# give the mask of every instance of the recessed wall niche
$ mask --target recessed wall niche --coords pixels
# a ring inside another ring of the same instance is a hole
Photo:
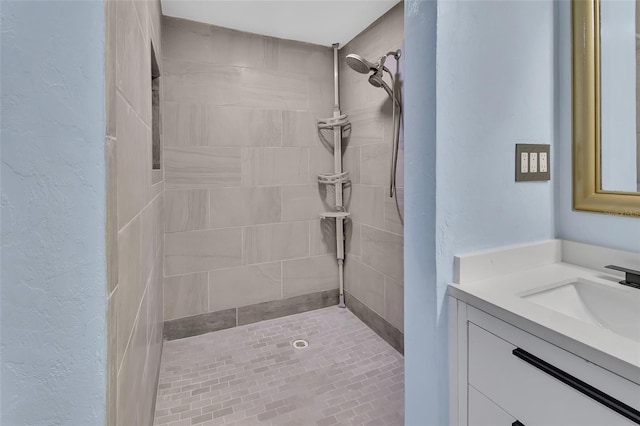
[[[162,180],[161,165],[161,153],[160,120],[160,71],[156,57],[155,50],[152,42],[150,51],[151,53],[151,92],[152,114],[152,181],[154,184]]]

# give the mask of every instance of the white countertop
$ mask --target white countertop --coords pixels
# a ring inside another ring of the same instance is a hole
[[[521,268],[516,272],[507,268],[488,278],[483,276],[477,281],[465,280],[464,284],[452,284],[448,287],[450,295],[568,351],[632,381],[640,385],[640,342],[621,336],[601,327],[569,316],[522,298],[522,294],[533,289],[569,280],[580,278],[596,283],[621,289],[635,296],[640,290],[618,284],[620,277],[558,261],[542,265],[534,263],[532,268]]]

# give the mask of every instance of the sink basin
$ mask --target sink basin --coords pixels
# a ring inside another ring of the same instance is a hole
[[[620,288],[605,285],[579,278],[575,280],[564,282],[527,292],[520,296],[524,299],[574,318],[606,329],[621,336],[640,342],[640,290],[620,286]]]

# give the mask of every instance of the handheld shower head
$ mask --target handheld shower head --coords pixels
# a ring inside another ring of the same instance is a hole
[[[377,64],[370,62],[361,56],[357,54],[348,54],[345,59],[348,66],[357,72],[365,74],[373,70],[379,70],[384,63],[384,57],[379,60]]]

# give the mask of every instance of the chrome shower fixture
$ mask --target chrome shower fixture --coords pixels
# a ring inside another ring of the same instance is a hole
[[[394,51],[390,51],[385,55],[378,58],[376,62],[371,62],[359,55],[353,53],[346,56],[345,60],[348,66],[358,73],[365,74],[371,72],[368,80],[371,85],[377,88],[383,88],[392,100],[393,112],[393,141],[391,165],[390,188],[390,197],[395,196],[397,159],[399,146],[399,138],[401,107],[400,99],[396,94],[397,87],[393,75],[388,68],[384,65],[387,57],[392,56],[397,62],[400,58],[402,53],[400,49]],[[391,87],[384,80],[384,72],[388,72],[391,82]]]

